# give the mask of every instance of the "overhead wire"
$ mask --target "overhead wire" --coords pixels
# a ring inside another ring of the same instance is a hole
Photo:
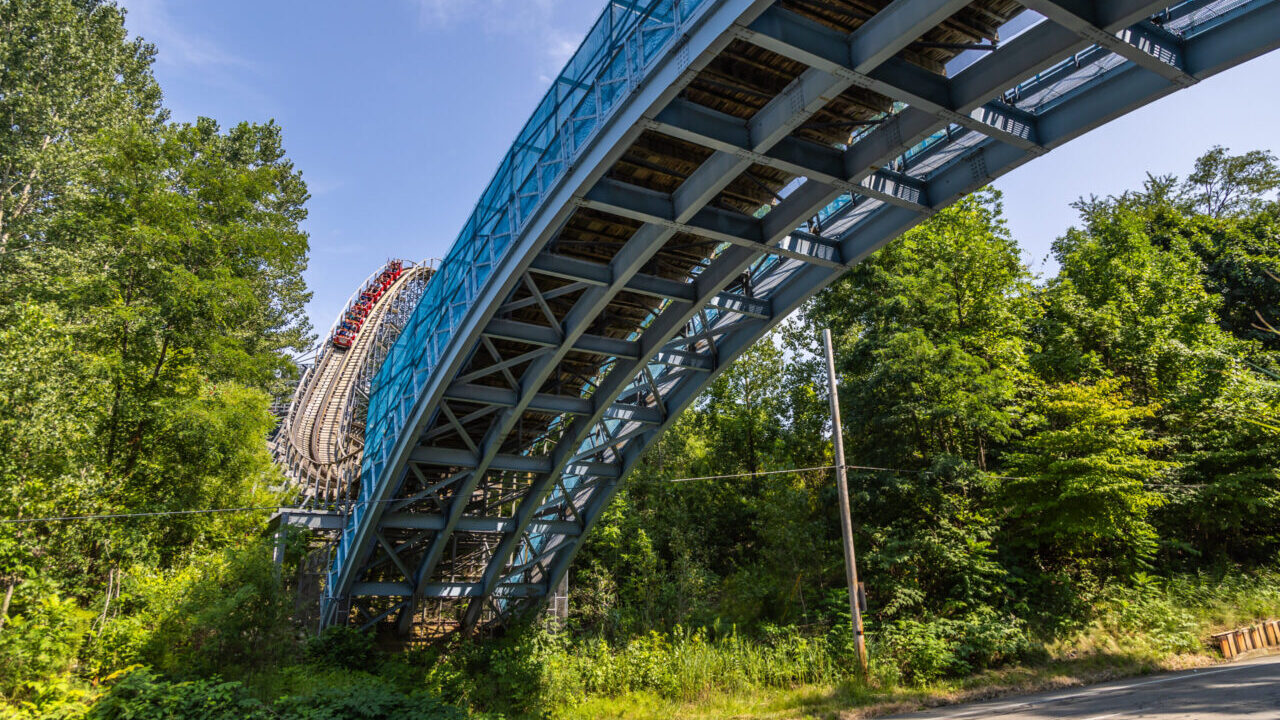
[[[0,518],[0,525],[27,524],[70,521],[106,520],[244,512],[249,512],[285,509],[280,505],[265,505],[183,510],[53,516],[26,518]],[[810,467],[677,478],[656,479],[649,482],[664,482],[677,483],[712,480],[730,479],[831,470],[836,469],[837,465],[811,466]],[[849,471],[874,472],[887,472],[903,474],[938,475],[937,471],[845,464],[845,469]],[[1203,488],[1206,484],[1151,483],[1148,487],[1186,489]],[[400,497],[391,499],[354,501],[350,505],[364,505],[400,502]],[[1010,480],[1030,480],[1026,477],[995,475],[987,474],[988,478]]]

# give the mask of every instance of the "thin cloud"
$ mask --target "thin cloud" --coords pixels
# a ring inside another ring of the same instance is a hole
[[[537,63],[538,76],[548,84],[569,59],[580,43],[583,29],[565,26],[564,7],[555,0],[489,0],[481,2],[474,0],[410,0],[418,7],[420,23],[426,28],[434,30],[447,30],[463,27],[474,28],[490,36],[537,38],[542,41],[542,54]]]
[[[126,8],[126,26],[133,36],[140,36],[157,47],[157,63],[190,69],[209,69],[217,67],[244,67],[248,65],[243,59],[224,51],[208,39],[186,31],[175,22],[165,0],[124,0],[120,4]]]

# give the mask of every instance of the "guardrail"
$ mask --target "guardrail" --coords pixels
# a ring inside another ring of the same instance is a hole
[[[1212,641],[1221,652],[1224,658],[1229,659],[1241,654],[1255,650],[1280,647],[1280,621],[1274,620],[1266,620],[1253,625],[1217,633],[1212,636]]]

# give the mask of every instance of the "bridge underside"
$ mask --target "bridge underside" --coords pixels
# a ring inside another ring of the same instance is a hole
[[[808,298],[890,240],[990,180],[1128,111],[1275,47],[1280,38],[1280,3],[1111,0],[894,0],[708,0],[694,13],[669,19],[676,39],[630,83],[629,96],[562,170],[563,175],[502,252],[496,251],[447,347],[418,384],[372,473],[330,575],[326,621],[395,625],[400,632],[427,636],[496,623],[540,604],[566,571],[581,543],[640,454],[726,365]],[[672,2],[626,3],[660,13]]]

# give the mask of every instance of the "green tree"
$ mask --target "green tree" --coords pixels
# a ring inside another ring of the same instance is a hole
[[[42,239],[48,222],[78,188],[74,182],[77,174],[102,157],[103,148],[88,142],[98,131],[140,122],[154,124],[165,118],[160,106],[160,90],[150,72],[154,48],[140,39],[128,40],[123,23],[123,12],[114,3],[97,0],[4,0],[0,2],[0,115],[6,132],[0,134],[0,275],[8,280],[0,291],[10,297],[18,283],[13,280],[31,265],[22,262],[21,252]]]
[[[1034,592],[1051,600],[1065,588],[1052,589],[1057,583],[1088,587],[1101,580],[1130,574],[1149,565],[1157,549],[1157,536],[1149,516],[1164,500],[1151,486],[1162,482],[1171,464],[1153,459],[1159,442],[1149,437],[1141,424],[1155,414],[1155,407],[1134,405],[1124,397],[1116,381],[1102,381],[1095,384],[1065,384],[1049,386],[1034,400],[1028,436],[1006,457],[1008,477],[1000,481],[998,501],[1004,512],[1001,546],[1028,575],[1039,575]]]
[[[1017,434],[1021,399],[1034,381],[1028,362],[1027,321],[1035,307],[1029,297],[1031,278],[1003,221],[999,194],[988,189],[945,210],[859,266],[817,298],[807,317],[810,326],[831,327],[838,337],[837,356],[849,464],[893,467],[891,472],[856,472],[851,479],[860,554],[876,598],[876,610],[884,619],[930,611],[954,615],[999,599],[1004,571],[995,560],[991,540],[997,526],[984,504],[988,484],[982,471],[996,463],[1000,450]]]
[[[265,504],[272,471],[262,440],[273,421],[268,413],[269,391],[293,369],[283,351],[302,348],[310,332],[301,308],[307,297],[300,275],[306,262],[307,238],[296,226],[305,215],[306,188],[281,151],[279,126],[242,124],[224,135],[211,120],[157,129],[134,125],[101,133],[94,141],[113,148],[79,176],[84,188],[49,227],[45,240],[24,253],[39,267],[40,281],[30,284],[32,297],[60,308],[65,334],[76,347],[88,378],[58,415],[79,422],[93,441],[79,457],[90,458],[80,469],[86,480],[62,498],[63,513],[148,511]],[[60,576],[94,584],[113,566],[145,559],[169,564],[197,543],[223,541],[253,526],[253,516],[189,516],[45,532],[42,543],[62,550],[48,555]]]
[[[1197,159],[1193,170],[1183,185],[1183,194],[1195,211],[1216,218],[1232,215],[1254,213],[1260,209],[1264,201],[1264,196],[1280,187],[1280,168],[1273,153],[1257,150],[1236,156],[1230,155],[1227,148],[1215,146]]]
[[[25,303],[13,307],[11,325],[0,327],[0,421],[0,513],[6,518],[33,518],[64,514],[69,507],[98,507],[93,498],[106,489],[102,475],[91,463],[92,431],[83,420],[93,412],[92,398],[98,394],[98,383],[88,371],[86,356],[77,352],[56,308]],[[15,590],[22,582],[34,579],[43,563],[70,533],[100,532],[99,528],[76,529],[59,523],[0,524],[0,580],[4,581],[0,603],[0,630],[4,625]]]
[[[1082,200],[1076,204],[1085,226],[1072,229],[1054,243],[1054,253],[1062,268],[1042,294],[1045,310],[1037,328],[1042,351],[1036,355],[1036,366],[1052,382],[1124,377],[1136,404],[1159,402],[1167,413],[1188,413],[1211,396],[1220,383],[1220,371],[1242,346],[1216,323],[1222,300],[1205,289],[1201,263],[1185,234],[1160,232],[1150,221],[1151,213],[1175,210],[1147,205],[1148,194],[1129,193],[1115,198]]]
[[[1028,373],[1025,321],[1033,308],[1028,298],[1030,276],[1003,221],[999,193],[987,190],[964,199],[859,265],[816,300],[807,320],[815,327],[829,326],[838,331],[841,394],[852,451],[860,458],[897,467],[926,468],[941,454],[959,457],[985,468],[992,448],[1010,438],[1016,422],[1015,401]]]
[[[1179,476],[1185,486],[1170,495],[1167,505],[1155,517],[1165,539],[1167,561],[1181,569],[1238,564],[1257,566],[1273,562],[1280,549],[1280,383],[1241,367],[1230,372],[1229,381],[1182,440],[1184,448]]]

